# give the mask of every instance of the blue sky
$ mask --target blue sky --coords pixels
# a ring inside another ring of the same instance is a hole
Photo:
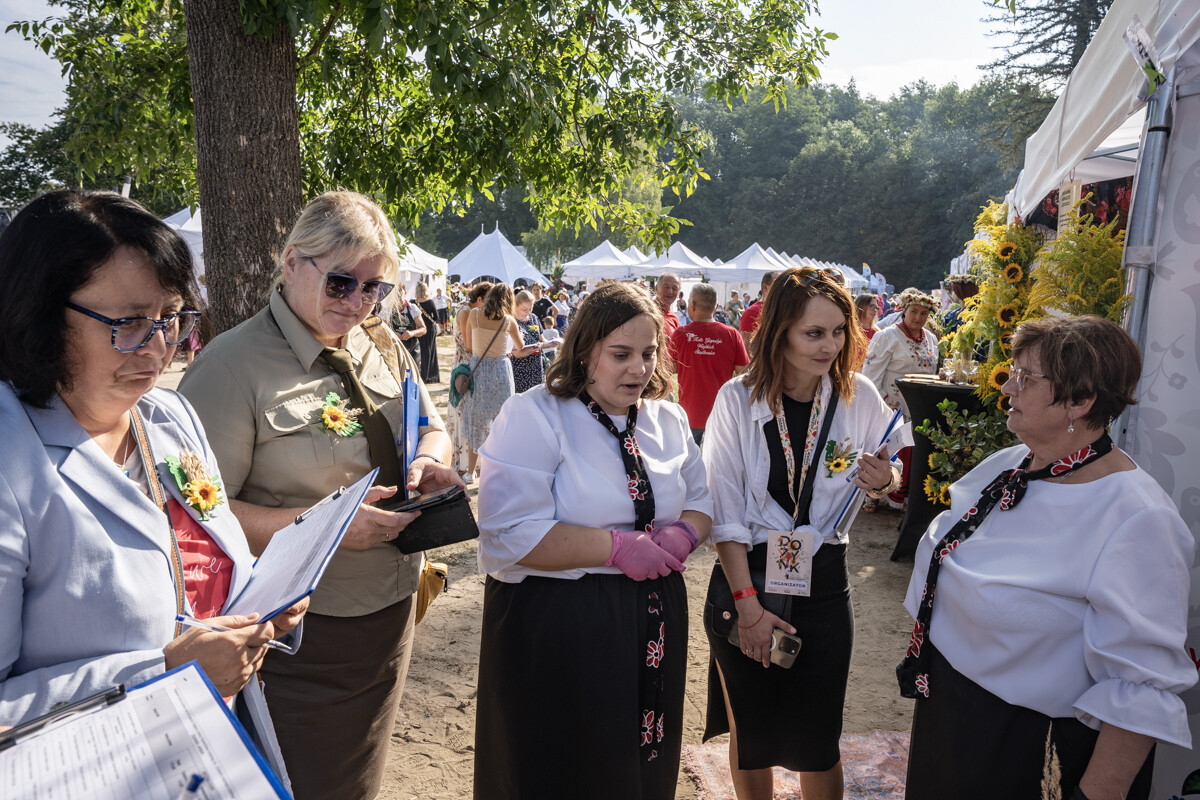
[[[823,79],[844,86],[853,76],[861,93],[887,98],[904,85],[923,78],[936,85],[955,82],[968,87],[983,77],[976,66],[994,60],[993,41],[985,36],[986,26],[979,20],[990,12],[981,0],[825,0],[813,25],[839,34],[840,39],[830,42],[830,57],[822,67]],[[0,37],[0,121],[14,121],[41,127],[48,122],[54,109],[62,103],[64,82],[57,63],[13,32]],[[42,0],[0,0],[0,30],[14,20],[41,19],[56,13]]]

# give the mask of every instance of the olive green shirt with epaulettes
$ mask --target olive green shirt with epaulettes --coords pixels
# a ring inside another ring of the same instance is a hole
[[[339,376],[318,357],[325,348],[290,309],[280,292],[275,291],[267,308],[208,344],[189,367],[178,389],[196,409],[219,464],[226,496],[259,506],[307,508],[338,488],[352,484],[372,469],[366,436],[360,431],[347,438],[319,427],[320,412],[330,392],[344,398],[348,395]],[[363,551],[338,548],[313,596],[310,611],[333,616],[363,616],[403,600],[415,592],[422,556],[405,556],[391,543],[381,543]],[[402,411],[401,389],[379,350],[360,327],[353,329],[344,343],[366,392],[383,411],[394,432],[400,430]],[[419,433],[445,429],[424,384],[420,383],[420,416],[428,419]],[[419,373],[405,349],[392,336],[399,365],[407,365],[419,383]]]

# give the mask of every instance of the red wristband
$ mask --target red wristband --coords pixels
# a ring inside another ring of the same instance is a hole
[[[749,597],[757,596],[758,594],[757,590],[752,586],[747,588],[735,591],[732,595],[735,602]]]

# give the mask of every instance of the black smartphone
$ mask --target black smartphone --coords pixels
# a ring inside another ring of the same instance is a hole
[[[434,491],[411,498],[398,499],[390,498],[387,504],[379,506],[384,510],[409,512],[423,509],[444,502],[455,500],[460,495],[464,493],[461,486],[455,484]]]
[[[790,668],[794,663],[801,647],[801,638],[776,628],[773,631],[770,662],[785,668]],[[729,642],[740,649],[740,636],[736,625],[727,637]]]

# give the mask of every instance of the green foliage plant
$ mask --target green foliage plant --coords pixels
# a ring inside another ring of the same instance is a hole
[[[928,463],[928,470],[923,489],[929,501],[935,505],[950,506],[949,491],[950,485],[971,470],[990,454],[1016,443],[1016,439],[1006,427],[1004,414],[993,407],[987,407],[975,414],[960,411],[957,402],[944,399],[937,407],[942,413],[944,422],[939,425],[927,419],[914,429],[929,438],[933,446]]]

